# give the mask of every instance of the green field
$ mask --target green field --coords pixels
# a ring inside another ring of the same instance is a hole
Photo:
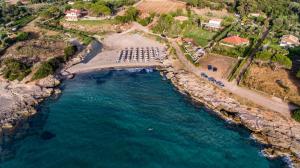
[[[192,38],[195,42],[196,44],[201,46],[204,47],[209,43],[209,41],[213,39],[213,38],[216,34],[216,32],[214,32],[206,30],[196,27],[193,28],[184,30],[183,36],[188,38]]]

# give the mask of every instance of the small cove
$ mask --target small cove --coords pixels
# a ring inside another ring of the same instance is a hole
[[[157,71],[152,72],[140,71],[110,71],[86,73],[77,76],[73,79],[65,81],[62,86],[63,92],[59,99],[49,100],[43,103],[40,108],[40,114],[29,123],[33,133],[25,138],[12,144],[13,156],[0,164],[0,168],[62,167],[66,168],[83,167],[120,168],[119,167],[137,168],[144,167],[148,168],[161,167],[183,168],[214,167],[239,167],[278,168],[287,166],[280,160],[269,160],[259,154],[261,146],[249,138],[249,132],[242,128],[226,123],[201,106],[195,105],[175,90],[169,81],[163,79]]]

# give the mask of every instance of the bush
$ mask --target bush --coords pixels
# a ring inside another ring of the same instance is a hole
[[[43,62],[39,68],[35,73],[32,78],[32,80],[42,79],[43,78],[48,76],[49,75],[54,74],[54,73],[59,67],[60,63],[62,63],[64,59],[61,57],[56,57],[54,58],[53,58],[45,62]]]
[[[290,69],[292,66],[292,62],[287,56],[280,54],[275,54],[272,58],[271,60],[274,62],[276,62],[282,65],[286,68]]]
[[[77,52],[77,47],[72,45],[68,46],[64,49],[64,61],[68,61],[70,58],[71,57]]]
[[[3,72],[5,78],[11,81],[16,80],[16,79],[20,81],[24,79],[31,71],[30,66],[29,66],[18,60],[14,59],[7,59],[2,63],[4,63],[4,67]]]
[[[269,61],[273,55],[274,54],[269,51],[265,50],[263,51],[261,51],[257,52],[255,58],[263,61]]]
[[[147,25],[152,22],[152,18],[148,17],[144,19],[138,19],[138,23],[144,26],[148,26]]]
[[[131,7],[127,9],[124,16],[118,16],[117,15],[116,20],[122,23],[128,23],[126,22],[136,21],[138,17],[139,13],[140,12],[136,9],[137,8]]]
[[[214,46],[212,52],[217,54],[224,55],[232,57],[244,57],[245,53],[248,49],[248,47],[240,46],[241,47],[236,47],[232,48],[219,45]]]
[[[292,113],[292,118],[299,122],[300,122],[300,109],[296,109],[298,110],[294,110]]]
[[[27,32],[22,32],[18,33],[18,34],[16,38],[16,41],[24,41],[28,39],[29,39],[29,33]]]
[[[296,77],[299,78],[300,78],[300,68],[296,74]]]

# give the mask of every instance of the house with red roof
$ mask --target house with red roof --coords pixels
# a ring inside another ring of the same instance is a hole
[[[221,40],[220,44],[225,46],[232,47],[247,45],[249,45],[249,40],[245,38],[242,38],[237,35],[233,36],[227,37],[222,40]]]
[[[78,9],[72,9],[65,11],[65,19],[68,21],[78,21],[80,17],[81,19],[82,15],[82,11]]]

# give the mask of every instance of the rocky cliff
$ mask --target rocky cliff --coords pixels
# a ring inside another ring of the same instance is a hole
[[[214,111],[222,118],[231,122],[242,125],[249,129],[251,131],[254,138],[261,143],[265,144],[266,148],[263,152],[267,157],[282,157],[284,156],[290,159],[294,167],[300,167],[300,123],[296,122],[291,118],[287,118],[276,112],[260,108],[254,107],[240,103],[239,99],[220,88],[208,82],[207,80],[196,77],[195,75],[184,70],[176,67],[172,63],[165,61],[166,68],[162,70],[166,77],[171,80],[173,84],[177,87],[179,91],[193,99],[195,101],[203,104]]]

